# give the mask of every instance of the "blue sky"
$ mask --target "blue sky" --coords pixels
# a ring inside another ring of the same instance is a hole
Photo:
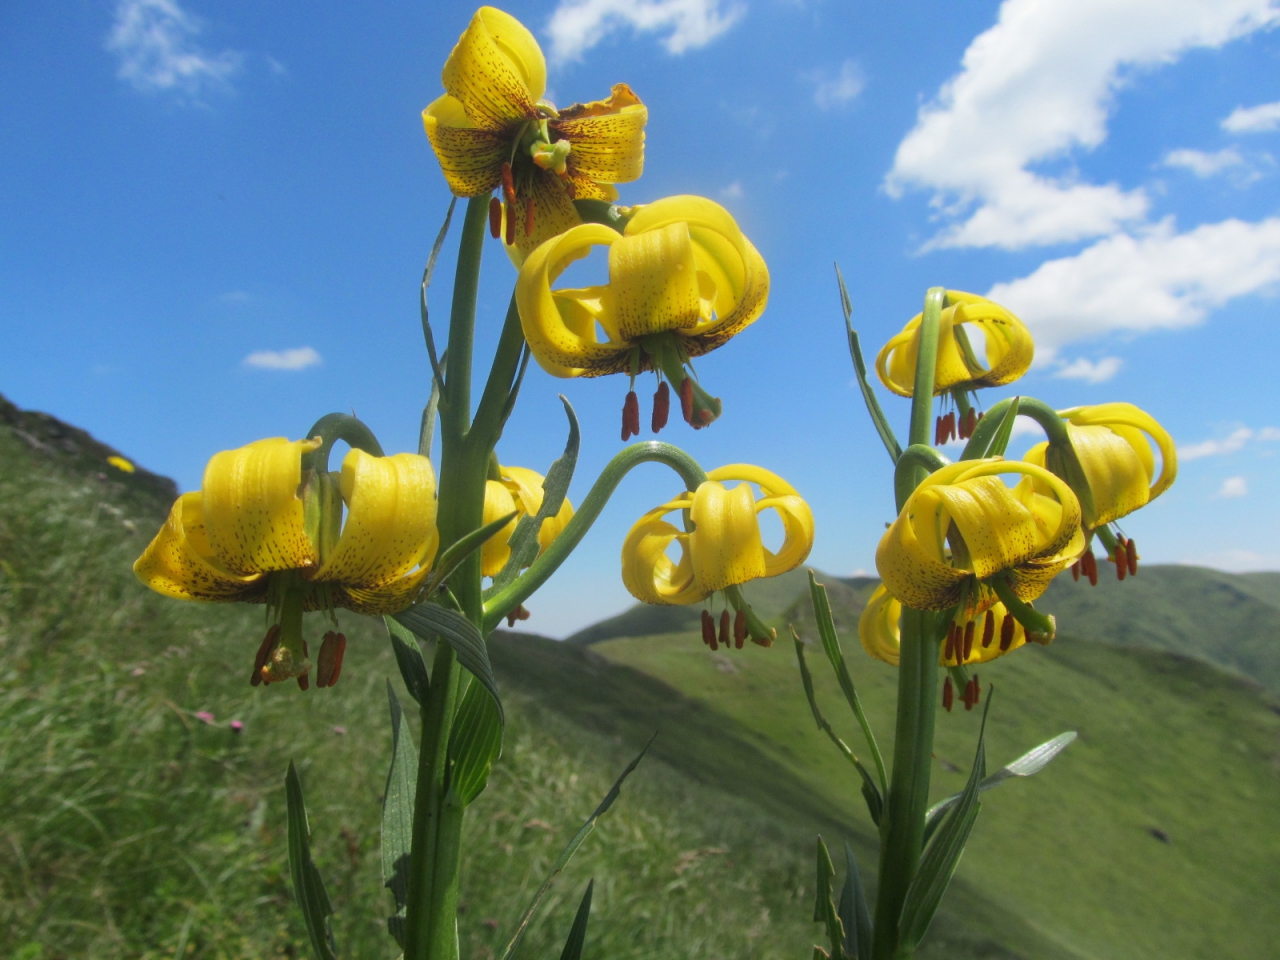
[[[650,107],[645,176],[622,189],[624,203],[695,192],[725,203],[771,265],[771,305],[756,324],[698,365],[703,382],[726,403],[723,419],[697,434],[678,422],[663,433],[709,466],[750,460],[783,474],[812,502],[819,528],[811,563],[838,575],[873,569],[874,544],[892,512],[888,466],[851,382],[831,264],[841,262],[870,354],[902,326],[934,284],[990,295],[1022,316],[1037,336],[1038,363],[1017,389],[1058,406],[1128,399],[1159,417],[1181,446],[1180,480],[1168,494],[1125,524],[1148,562],[1196,562],[1228,569],[1280,569],[1277,287],[1280,268],[1280,6],[1268,0],[1037,0],[852,4],[817,0],[568,0],[507,5],[540,39],[551,63],[549,98],[560,104],[604,97],[614,82],[627,81]],[[439,70],[474,8],[454,2],[370,5],[190,0],[16,1],[0,10],[0,393],[76,423],[190,490],[211,453],[267,435],[299,436],[322,412],[354,409],[392,449],[413,449],[428,375],[416,314],[416,281],[449,199],[418,115],[441,91]],[[560,636],[628,604],[617,574],[617,552],[628,525],[679,487],[656,466],[629,478],[582,547],[534,602],[529,628]],[[557,381],[533,369],[499,454],[504,462],[544,469],[564,444],[557,392],[567,394],[584,424],[582,459],[572,493],[579,499],[618,444],[623,380]],[[514,275],[496,242],[488,252],[480,307],[481,349],[496,335]],[[453,266],[447,246],[432,295],[442,318]],[[906,402],[884,396],[891,418],[905,427]]]

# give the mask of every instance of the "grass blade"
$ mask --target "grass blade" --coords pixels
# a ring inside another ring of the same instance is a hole
[[[327,919],[334,912],[319,872],[311,858],[309,828],[301,785],[295,766],[290,762],[286,777],[287,831],[290,868],[297,901],[302,910],[311,943],[317,960],[336,960],[336,949]]]
[[[865,361],[861,350],[859,338],[851,323],[852,307],[844,280],[837,264],[836,270],[849,347],[858,383],[871,419],[892,461],[896,462],[901,453],[901,447],[880,406],[868,379]]]
[[[411,850],[413,813],[416,795],[417,753],[411,734],[403,722],[403,712],[397,696],[389,680],[387,686],[392,732],[392,756],[384,792],[381,831],[381,850],[384,884],[391,892],[395,902],[395,913],[387,918],[388,930],[403,949],[408,881],[407,874]]]
[[[636,757],[630,762],[599,804],[562,851],[550,873],[535,893],[519,922],[512,938],[500,956],[500,960],[510,960],[527,932],[530,923],[542,901],[574,854],[594,828],[596,820],[610,808],[620,795],[622,785],[628,776],[636,769],[657,736],[656,731]]]
[[[834,877],[834,869],[827,846],[819,834],[816,845],[816,883],[813,922],[824,924],[831,948],[830,955],[834,960],[845,960],[844,946],[846,938],[844,926],[833,901],[832,892],[832,881]]]
[[[585,940],[585,935],[590,913],[593,892],[594,878],[589,882],[576,914],[575,919],[561,955],[560,960],[580,960]]]

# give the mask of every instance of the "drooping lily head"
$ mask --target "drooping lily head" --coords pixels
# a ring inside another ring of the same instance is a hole
[[[486,481],[483,524],[487,525],[513,512],[517,515],[501,530],[485,542],[481,550],[482,576],[496,577],[510,559],[511,550],[508,542],[521,518],[526,515],[535,516],[542,506],[544,477],[535,471],[523,467],[503,466],[499,468],[500,479]],[[539,530],[538,539],[541,551],[546,549],[573,517],[574,511],[571,501],[565,498],[557,514],[544,520]]]
[[[271,438],[216,454],[207,465],[200,491],[184,494],[176,501],[165,524],[134,565],[135,574],[150,588],[169,597],[198,601],[268,603],[275,621],[259,652],[252,677],[254,684],[297,677],[302,685],[311,667],[302,633],[302,613],[340,607],[370,615],[391,614],[411,604],[428,573],[438,545],[434,474],[428,459],[409,453],[380,458],[353,448],[344,459],[340,475],[303,467],[303,457],[320,447],[320,441]],[[320,678],[322,687],[333,675],[331,662]],[[333,657],[331,647],[321,652],[321,667]]]
[[[957,610],[956,619],[971,619],[1001,601],[1041,639],[1052,638],[1052,629],[1037,614],[1034,627],[1027,621],[1035,612],[1023,607],[1041,595],[1055,575],[1075,561],[1085,549],[1079,502],[1067,484],[1044,468],[1023,462],[995,458],[954,463],[935,471],[916,488],[877,547],[876,564],[887,591],[903,603],[919,610]],[[1013,475],[1022,478],[1015,488],[1008,487],[1000,476]]]
[[[693,378],[690,360],[718,347],[759,317],[768,301],[769,275],[763,259],[724,207],[701,197],[677,196],[639,207],[621,234],[602,224],[583,224],[539,246],[521,267],[515,294],[525,336],[534,357],[552,376],[587,377],[654,370],[677,390],[685,419],[698,428],[719,416],[719,401],[704,393]],[[597,245],[608,248],[609,283],[580,289],[559,289],[552,286],[569,265],[585,256]],[[624,438],[639,431],[637,404],[634,411],[634,431],[624,409]]]
[[[622,548],[622,578],[627,590],[640,601],[655,604],[689,604],[701,602],[719,590],[739,612],[734,628],[738,647],[748,632],[755,642],[767,645],[773,638],[773,631],[758,622],[736,588],[750,580],[780,575],[803,563],[813,545],[814,527],[811,509],[792,486],[776,475],[760,467],[741,464],[714,469],[692,494],[687,492],[645,514],[630,530]],[[763,545],[758,516],[765,509],[774,509],[783,523],[784,541],[776,553]],[[666,515],[687,510],[688,523],[680,528],[667,521]],[[679,561],[673,561],[666,553],[673,543],[680,547]],[[750,484],[758,485],[763,496],[756,497]],[[731,488],[724,486],[730,480],[745,481]]]
[[[947,640],[940,649],[939,664],[943,666],[973,666],[987,662],[1024,645],[1028,639],[1027,631],[1009,612],[1003,603],[995,600],[986,611],[951,623],[947,632]],[[881,584],[872,594],[860,618],[859,634],[864,650],[873,657],[895,666],[899,663],[901,604]]]
[[[1025,374],[1034,357],[1034,344],[1030,333],[1020,319],[996,303],[970,293],[948,290],[939,327],[934,396],[946,393],[969,394],[981,388],[1008,385]],[[877,357],[876,368],[880,380],[892,392],[905,397],[913,396],[923,314],[918,314],[882,348]],[[975,330],[982,334],[984,358],[980,358],[968,335]],[[972,426],[961,426],[962,439]]]
[[[572,200],[617,200],[614,184],[635,180],[642,174],[646,109],[626,84],[615,84],[609,99],[571,106],[560,111],[543,99],[546,86],[546,61],[533,35],[518,20],[492,6],[479,8],[446,62],[441,76],[446,93],[422,111],[425,130],[452,192],[459,197],[477,197],[501,187],[503,201],[495,200],[491,223],[505,225],[505,239],[517,262],[544,240],[582,222]]]

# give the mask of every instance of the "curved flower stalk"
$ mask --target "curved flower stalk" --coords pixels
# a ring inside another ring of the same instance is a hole
[[[737,587],[751,580],[779,575],[797,567],[806,558],[812,546],[814,531],[812,512],[796,490],[778,476],[757,466],[737,464],[707,472],[708,481],[645,514],[631,529],[622,548],[622,579],[629,592],[644,603],[691,605],[723,590],[729,603],[738,610],[733,625],[733,640],[739,648],[748,634],[753,641],[768,646],[775,634],[754,616]],[[763,546],[757,514],[768,508],[776,510],[784,527],[784,542],[776,553]],[[693,530],[683,531],[664,519],[668,514],[687,509]],[[726,606],[715,645],[729,641],[729,614]],[[674,541],[682,548],[679,562],[673,562],[665,553]],[[731,489],[722,483],[729,480],[747,481]],[[759,485],[764,496],[756,500],[751,485]],[[704,638],[711,613],[704,611]]]
[[[302,686],[311,667],[302,633],[303,612],[341,607],[372,616],[396,612],[411,604],[429,570],[437,548],[435,477],[429,460],[411,453],[379,458],[354,448],[344,458],[340,476],[303,468],[303,457],[321,447],[320,441],[270,438],[214,455],[205,469],[201,490],[182,495],[174,504],[167,521],[133,567],[140,580],[156,592],[179,599],[271,604],[274,622],[258,654],[251,681],[255,684],[297,677]],[[332,652],[321,652],[322,663],[332,659]]]
[[[1026,374],[1034,355],[1034,343],[1029,331],[1019,318],[1003,307],[982,297],[960,291],[948,290],[939,323],[934,384],[934,396],[951,393],[960,409],[958,436],[967,439],[979,416],[971,409],[969,399],[978,389],[1006,385]],[[876,370],[880,380],[889,390],[903,397],[912,397],[920,346],[920,333],[923,315],[918,314],[880,350],[876,360]],[[956,435],[957,421],[954,413],[940,416],[934,442],[941,443]],[[977,355],[968,338],[966,325],[981,331],[985,344],[985,363]]]
[[[479,8],[446,62],[441,76],[446,93],[423,110],[424,127],[452,193],[461,197],[479,197],[501,186],[504,201],[492,200],[491,223],[495,236],[503,226],[508,247],[517,263],[543,241],[582,222],[572,200],[617,200],[614,184],[635,180],[642,174],[647,110],[626,84],[614,85],[609,99],[571,106],[560,111],[542,98],[546,87],[546,61],[532,34],[518,20],[492,6]]]
[[[953,621],[948,630],[948,641],[943,645],[939,658],[939,665],[948,667],[971,666],[991,661],[1026,644],[1029,638],[1025,629],[1000,601],[995,601],[986,611],[966,619]],[[863,611],[859,623],[860,640],[867,653],[873,657],[894,666],[898,665],[901,640],[900,627],[902,605],[881,585],[876,588]]]
[[[500,480],[488,480],[486,484],[483,523],[487,525],[511,513],[516,513],[509,524],[484,543],[481,553],[482,576],[496,577],[512,555],[508,542],[522,516],[535,516],[542,505],[544,476],[524,467],[505,466],[499,468]],[[540,527],[538,537],[540,548],[539,555],[560,534],[574,515],[574,508],[566,497],[556,516],[545,519]]]
[[[916,488],[877,548],[876,564],[888,592],[916,610],[958,610],[956,616],[968,619],[988,610],[998,598],[1031,630],[1034,639],[1052,639],[1052,618],[1042,618],[1026,605],[1044,592],[1055,575],[1078,559],[1085,547],[1079,502],[1068,485],[1045,469],[1023,462],[995,458],[950,464],[934,472]],[[1005,473],[1025,477],[1012,489],[1000,478]],[[1049,493],[1038,493],[1035,485],[1042,485]]]
[[[526,260],[517,279],[516,299],[524,332],[533,356],[545,370],[557,377],[590,377],[626,372],[633,378],[641,371],[653,370],[678,390],[685,419],[697,429],[717,418],[721,404],[696,385],[689,361],[716,348],[759,318],[767,303],[770,275],[763,259],[724,207],[701,197],[677,195],[638,208],[621,234],[601,224],[580,225],[538,247]],[[561,272],[596,246],[608,247],[609,284],[581,289],[552,288]],[[639,432],[639,407],[630,396],[624,412],[624,440]],[[660,429],[666,415],[654,418],[654,430]]]
[[[1046,468],[1065,479],[1076,491],[1082,505],[1082,522],[1088,538],[1097,532],[1114,562],[1120,579],[1137,571],[1138,556],[1135,543],[1105,528],[1109,525],[1148,504],[1171,486],[1177,476],[1177,454],[1173,439],[1155,419],[1132,403],[1117,402],[1066,409],[1058,413],[1066,425],[1066,437],[1075,457],[1051,441],[1038,444],[1028,451],[1023,460]],[[1096,583],[1096,569],[1086,556],[1086,574]],[[1160,461],[1158,474],[1153,445],[1160,451]]]

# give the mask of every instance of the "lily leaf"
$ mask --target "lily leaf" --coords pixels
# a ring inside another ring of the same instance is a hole
[[[980,421],[972,436],[966,445],[961,455],[960,460],[971,460],[1004,455],[1012,435],[1012,431],[1018,415],[1021,397],[1014,397],[992,408],[992,416],[1000,406],[1007,405],[1001,418],[993,430],[988,424],[987,417]]]
[[[844,926],[833,901],[832,881],[834,877],[834,868],[823,838],[819,835],[817,839],[816,849],[817,859],[815,900],[813,922],[825,924],[828,939],[831,946],[830,956],[835,960],[845,960],[846,956],[844,946],[846,938]]]
[[[500,960],[510,960],[526,934],[530,923],[542,901],[574,854],[594,828],[595,823],[613,804],[620,794],[622,785],[628,776],[636,769],[657,736],[656,731],[639,753],[628,765],[612,786],[600,803],[561,852],[550,873],[535,893],[517,925],[515,933],[501,955]]]
[[[899,924],[899,947],[909,954],[923,938],[937,910],[944,892],[954,874],[980,809],[979,785],[986,772],[985,745],[985,725],[992,697],[989,692],[983,715],[973,767],[965,788],[927,848],[905,897]]]
[[[870,960],[873,928],[865,893],[851,847],[846,841],[845,845],[846,863],[846,878],[841,894],[838,912],[845,932],[844,951],[851,960]]]
[[[868,379],[865,361],[861,350],[859,338],[851,323],[852,307],[844,280],[838,265],[835,266],[850,352],[859,386],[870,417],[892,461],[896,463],[902,449],[880,406]]]
[[[503,724],[494,699],[477,683],[471,683],[463,695],[450,737],[449,752],[451,767],[450,789],[463,805],[468,805],[485,789],[493,761],[501,755],[503,740]]]
[[[410,695],[421,705],[426,703],[430,695],[430,684],[428,672],[415,635],[390,616],[384,616],[384,622],[388,630],[401,676]]]
[[[384,884],[392,893],[396,908],[395,913],[387,918],[388,930],[403,949],[408,885],[408,873],[411,851],[413,813],[416,795],[417,753],[411,734],[403,722],[403,712],[397,696],[389,680],[387,686],[392,732],[392,756],[384,792],[381,831],[381,853]]]
[[[429,598],[435,591],[462,562],[492,537],[498,533],[516,516],[517,512],[513,511],[472,531],[453,543],[435,562],[426,584],[423,588],[422,595]]]
[[[504,721],[500,697],[486,645],[477,628],[464,615],[429,602],[415,605],[393,615],[395,620],[421,639],[443,638],[453,648],[460,664],[473,674],[493,699],[500,719]]]
[[[984,792],[1016,777],[1028,777],[1040,771],[1078,737],[1075,731],[1067,731],[1034,748],[981,781],[978,792]],[[944,813],[961,798],[962,794],[955,794],[940,801],[928,810],[926,818],[925,843],[940,824]]]
[[[295,766],[290,762],[286,777],[287,834],[290,868],[297,901],[302,910],[307,931],[317,960],[336,960],[336,947],[327,918],[333,914],[333,909],[318,870],[311,857],[309,827],[301,785]]]
[[[585,940],[585,935],[590,913],[593,892],[594,880],[591,878],[581,901],[572,927],[559,960],[580,960]]]
[[[509,559],[485,593],[486,598],[506,587],[537,557],[539,550],[538,536],[544,520],[557,515],[563,505],[576,465],[580,444],[580,429],[576,414],[566,398],[560,395],[569,423],[569,434],[564,452],[550,467],[543,481],[543,501],[536,515],[522,517],[508,542],[511,552]]]

